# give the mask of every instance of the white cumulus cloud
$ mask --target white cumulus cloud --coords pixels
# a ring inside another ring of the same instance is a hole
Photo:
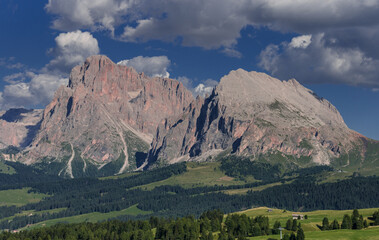
[[[218,81],[212,79],[208,79],[202,82],[195,86],[195,84],[194,80],[184,76],[180,76],[182,77],[178,77],[177,80],[183,83],[183,84],[187,89],[191,91],[194,96],[198,96],[199,95],[203,97],[211,93],[214,87],[217,86],[218,82]]]
[[[12,84],[6,85],[1,93],[2,97],[2,101],[0,103],[0,108],[5,109],[13,107],[24,107],[40,105],[45,105],[49,103],[53,97],[55,90],[61,85],[67,85],[69,79],[60,77],[55,75],[43,74],[35,74],[30,80],[29,82],[20,82]]]
[[[300,59],[306,60],[314,57],[325,60],[335,59],[331,66],[323,66],[322,60],[299,62],[299,70],[303,72],[300,76],[305,78],[298,80],[312,79],[315,71],[326,77],[333,77],[331,81],[352,84],[351,76],[369,79],[365,81],[359,80],[354,83],[373,82],[373,67],[379,69],[379,49],[376,44],[379,37],[379,0],[330,0],[326,1],[312,0],[301,1],[287,0],[185,0],[69,0],[50,0],[45,8],[47,12],[55,16],[52,27],[59,30],[68,30],[87,29],[91,31],[105,30],[110,31],[112,37],[121,41],[132,42],[144,42],[155,40],[170,42],[184,46],[197,46],[206,49],[217,49],[228,56],[239,58],[243,55],[235,49],[242,31],[247,25],[256,28],[265,27],[275,31],[296,33],[300,36],[295,38],[284,46],[278,46],[283,53],[271,54],[272,59],[268,60],[269,52],[275,52],[274,46],[268,47],[261,56],[266,55],[261,60],[261,65],[270,70],[277,69],[278,73],[282,71],[282,65],[274,66],[272,60],[277,59],[279,64],[285,57],[292,65]],[[350,79],[345,81],[331,68],[351,73],[346,79]],[[323,43],[314,43],[314,37],[323,34]],[[306,75],[307,68],[313,71]],[[314,52],[318,45],[319,52]],[[289,52],[297,52],[298,56]],[[379,84],[378,78],[375,83]]]
[[[236,39],[240,37],[240,31],[248,22],[245,16],[240,13],[247,1],[245,0],[211,0],[206,1],[198,0],[156,0],[152,1],[146,0],[50,0],[45,7],[47,12],[56,16],[53,22],[52,27],[59,30],[68,31],[79,29],[88,29],[92,31],[103,30],[105,29],[111,31],[112,37],[116,28],[120,27],[124,32],[120,35],[114,37],[123,41],[133,42],[140,41],[148,41],[153,39],[172,42],[181,37],[181,44],[185,46],[200,46],[208,49],[222,47],[230,47],[237,42]]]
[[[235,57],[242,56],[235,49],[241,36],[241,31],[247,26],[258,28],[264,27],[275,31],[295,33],[300,36],[284,46],[279,46],[280,50],[287,49],[283,54],[273,54],[273,59],[286,57],[293,64],[299,59],[309,59],[325,55],[325,59],[331,59],[331,55],[336,61],[334,65],[341,64],[357,77],[362,78],[367,78],[369,82],[373,82],[372,67],[379,61],[379,49],[376,44],[379,37],[379,0],[330,0],[326,1],[314,0],[295,1],[291,0],[184,0],[49,0],[45,10],[55,16],[52,27],[59,30],[67,30],[88,29],[92,31],[105,30],[110,31],[115,39],[128,42],[145,42],[153,40],[172,42],[184,46],[197,46],[207,49],[217,49],[228,56]],[[313,78],[312,74],[316,71],[326,77],[331,76],[332,66],[316,67],[324,64],[320,62],[313,63],[307,60],[308,65],[302,64],[298,68],[314,69],[307,74],[303,73],[300,77]],[[318,43],[312,38],[323,33],[323,47],[319,47],[320,53],[313,53]],[[334,74],[332,80],[350,84],[351,80],[342,81],[338,74]],[[298,52],[299,56],[289,54],[289,47]],[[266,48],[265,53],[273,52],[274,46]],[[273,63],[262,58],[262,65]],[[353,58],[352,53],[358,54]],[[341,57],[348,57],[344,61]],[[333,68],[344,68],[335,66]],[[113,35],[116,32],[120,34]]]
[[[302,48],[304,49],[308,47],[311,43],[311,41],[312,35],[301,35],[303,36],[294,37],[289,44],[290,47],[295,48]]]
[[[214,87],[210,86],[205,86],[204,84],[200,83],[199,85],[194,88],[194,92],[198,95],[204,96],[205,95],[211,93]]]
[[[312,37],[312,42],[305,47],[293,47],[293,44],[283,43],[279,45],[270,45],[260,53],[260,66],[272,74],[282,79],[294,78],[299,79],[304,83],[343,83],[351,85],[359,85],[369,87],[379,87],[378,79],[379,73],[379,60],[367,56],[364,52],[357,48],[353,49],[340,46],[332,42],[328,41],[324,34],[317,34]]]
[[[78,29],[77,31],[59,34],[55,39],[56,47],[50,50],[54,57],[46,66],[46,71],[52,72],[51,71],[63,73],[68,73],[74,66],[83,62],[88,56],[99,54],[100,50],[98,45],[98,41],[88,32],[82,32]]]
[[[46,11],[57,16],[53,23],[52,27],[59,30],[66,31],[71,31],[81,29],[101,30],[105,29],[111,31],[112,35],[115,27],[124,21],[124,16],[132,4],[138,1],[128,0],[49,0],[45,7]]]
[[[0,107],[2,109],[13,107],[29,107],[42,106],[48,104],[52,99],[57,88],[62,85],[67,85],[68,81],[68,76],[71,70],[74,66],[83,62],[88,57],[99,53],[98,41],[88,32],[82,32],[78,30],[77,31],[59,34],[55,39],[56,46],[50,50],[54,58],[39,71],[28,71],[15,73],[4,77],[3,80],[9,84],[4,86],[3,92],[0,92],[1,96]]]
[[[138,72],[142,72],[151,77],[161,77],[168,78],[170,75],[168,71],[167,70],[171,63],[167,56],[160,56],[148,57],[138,56],[131,59],[123,60],[117,63],[118,64],[127,66],[132,67]]]

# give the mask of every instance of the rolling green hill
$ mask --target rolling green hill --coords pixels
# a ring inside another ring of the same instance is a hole
[[[349,230],[345,229],[325,231],[321,231],[316,225],[322,225],[322,221],[324,217],[328,218],[330,222],[336,219],[341,224],[344,215],[347,214],[351,216],[352,210],[320,210],[308,212],[297,212],[285,211],[281,209],[273,209],[265,207],[261,207],[238,212],[240,214],[245,214],[250,217],[260,216],[258,215],[268,216],[270,223],[272,227],[275,221],[280,221],[281,226],[285,226],[287,220],[292,218],[292,213],[307,215],[308,219],[300,220],[299,221],[305,233],[306,239],[336,239],[340,240],[371,239],[378,239],[379,233],[379,226],[373,226],[366,229],[358,230]],[[363,218],[370,222],[369,217],[378,209],[374,208],[370,208],[368,209],[359,209],[359,213],[362,214]],[[250,237],[249,239],[256,240],[267,240],[269,236],[272,239],[280,239],[278,235],[268,236]],[[289,233],[291,231],[284,230],[282,234]]]
[[[13,189],[0,191],[0,206],[13,206],[11,205],[20,206],[25,205],[29,203],[36,203],[40,201],[45,197],[50,196],[46,194],[34,193],[29,193],[27,192],[31,189],[29,188],[23,188],[21,189]]]

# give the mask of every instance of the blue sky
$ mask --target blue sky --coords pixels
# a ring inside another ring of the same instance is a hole
[[[42,108],[50,101],[57,87],[67,82],[70,69],[92,54],[105,54],[115,62],[123,61],[141,71],[146,71],[149,75],[168,76],[184,82],[193,92],[200,83],[206,88],[214,86],[219,79],[230,71],[238,68],[265,72],[283,80],[294,78],[334,104],[341,113],[349,127],[371,138],[379,139],[379,65],[379,49],[376,45],[379,40],[379,0],[333,0],[321,2],[314,0],[295,1],[287,0],[181,0],[52,0],[48,1],[10,0],[0,0],[0,109],[14,107]]]

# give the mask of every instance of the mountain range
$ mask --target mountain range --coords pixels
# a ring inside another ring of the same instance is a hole
[[[329,165],[341,169],[352,169],[356,171],[369,168],[373,173],[379,169],[374,162],[379,158],[379,143],[364,136],[348,128],[337,109],[329,102],[303,86],[294,79],[283,82],[264,73],[250,72],[240,69],[231,72],[222,78],[209,96],[194,98],[191,92],[180,82],[173,79],[147,76],[143,73],[136,72],[133,68],[115,64],[105,56],[96,55],[88,58],[83,64],[72,69],[68,85],[60,87],[56,92],[53,101],[43,110],[12,109],[0,113],[0,144],[3,159],[10,161],[17,161],[34,166],[47,172],[70,178],[85,176],[102,176],[163,166],[183,161],[216,161],[221,157],[231,155],[243,156],[256,161],[260,161],[293,169],[318,165]]]

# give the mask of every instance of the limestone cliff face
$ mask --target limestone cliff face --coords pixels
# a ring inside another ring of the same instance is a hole
[[[63,86],[58,89],[53,100],[44,110],[40,130],[31,145],[20,159],[29,164],[37,163],[43,159],[48,162],[58,161],[66,165],[59,174],[71,177],[75,177],[71,166],[73,162],[82,167],[83,172],[89,171],[88,167],[93,165],[99,170],[111,162],[118,162],[117,172],[137,169],[136,156],[139,152],[147,151],[158,124],[163,122],[165,118],[182,113],[184,108],[193,100],[192,94],[178,81],[165,78],[151,78],[137,72],[132,68],[115,64],[108,58],[104,56],[92,56],[86,60],[84,64],[72,69],[68,86]]]
[[[223,78],[210,96],[204,99],[198,98],[188,107],[180,117],[170,119],[160,125],[153,141],[149,156],[149,165],[160,164],[170,164],[178,161],[197,160],[206,160],[224,151],[242,155],[257,157],[267,154],[275,154],[290,155],[296,158],[306,157],[314,163],[321,164],[330,164],[331,159],[336,158],[352,149],[355,143],[365,137],[348,128],[336,108],[326,100],[321,98],[295,80],[283,81],[273,78],[263,73],[249,72],[240,69],[231,72]]]
[[[42,118],[43,109],[35,109],[37,110],[19,108],[17,109],[10,109],[7,111],[0,112],[0,150],[9,146],[14,146],[20,148],[28,146],[31,142],[39,128],[39,125]]]

